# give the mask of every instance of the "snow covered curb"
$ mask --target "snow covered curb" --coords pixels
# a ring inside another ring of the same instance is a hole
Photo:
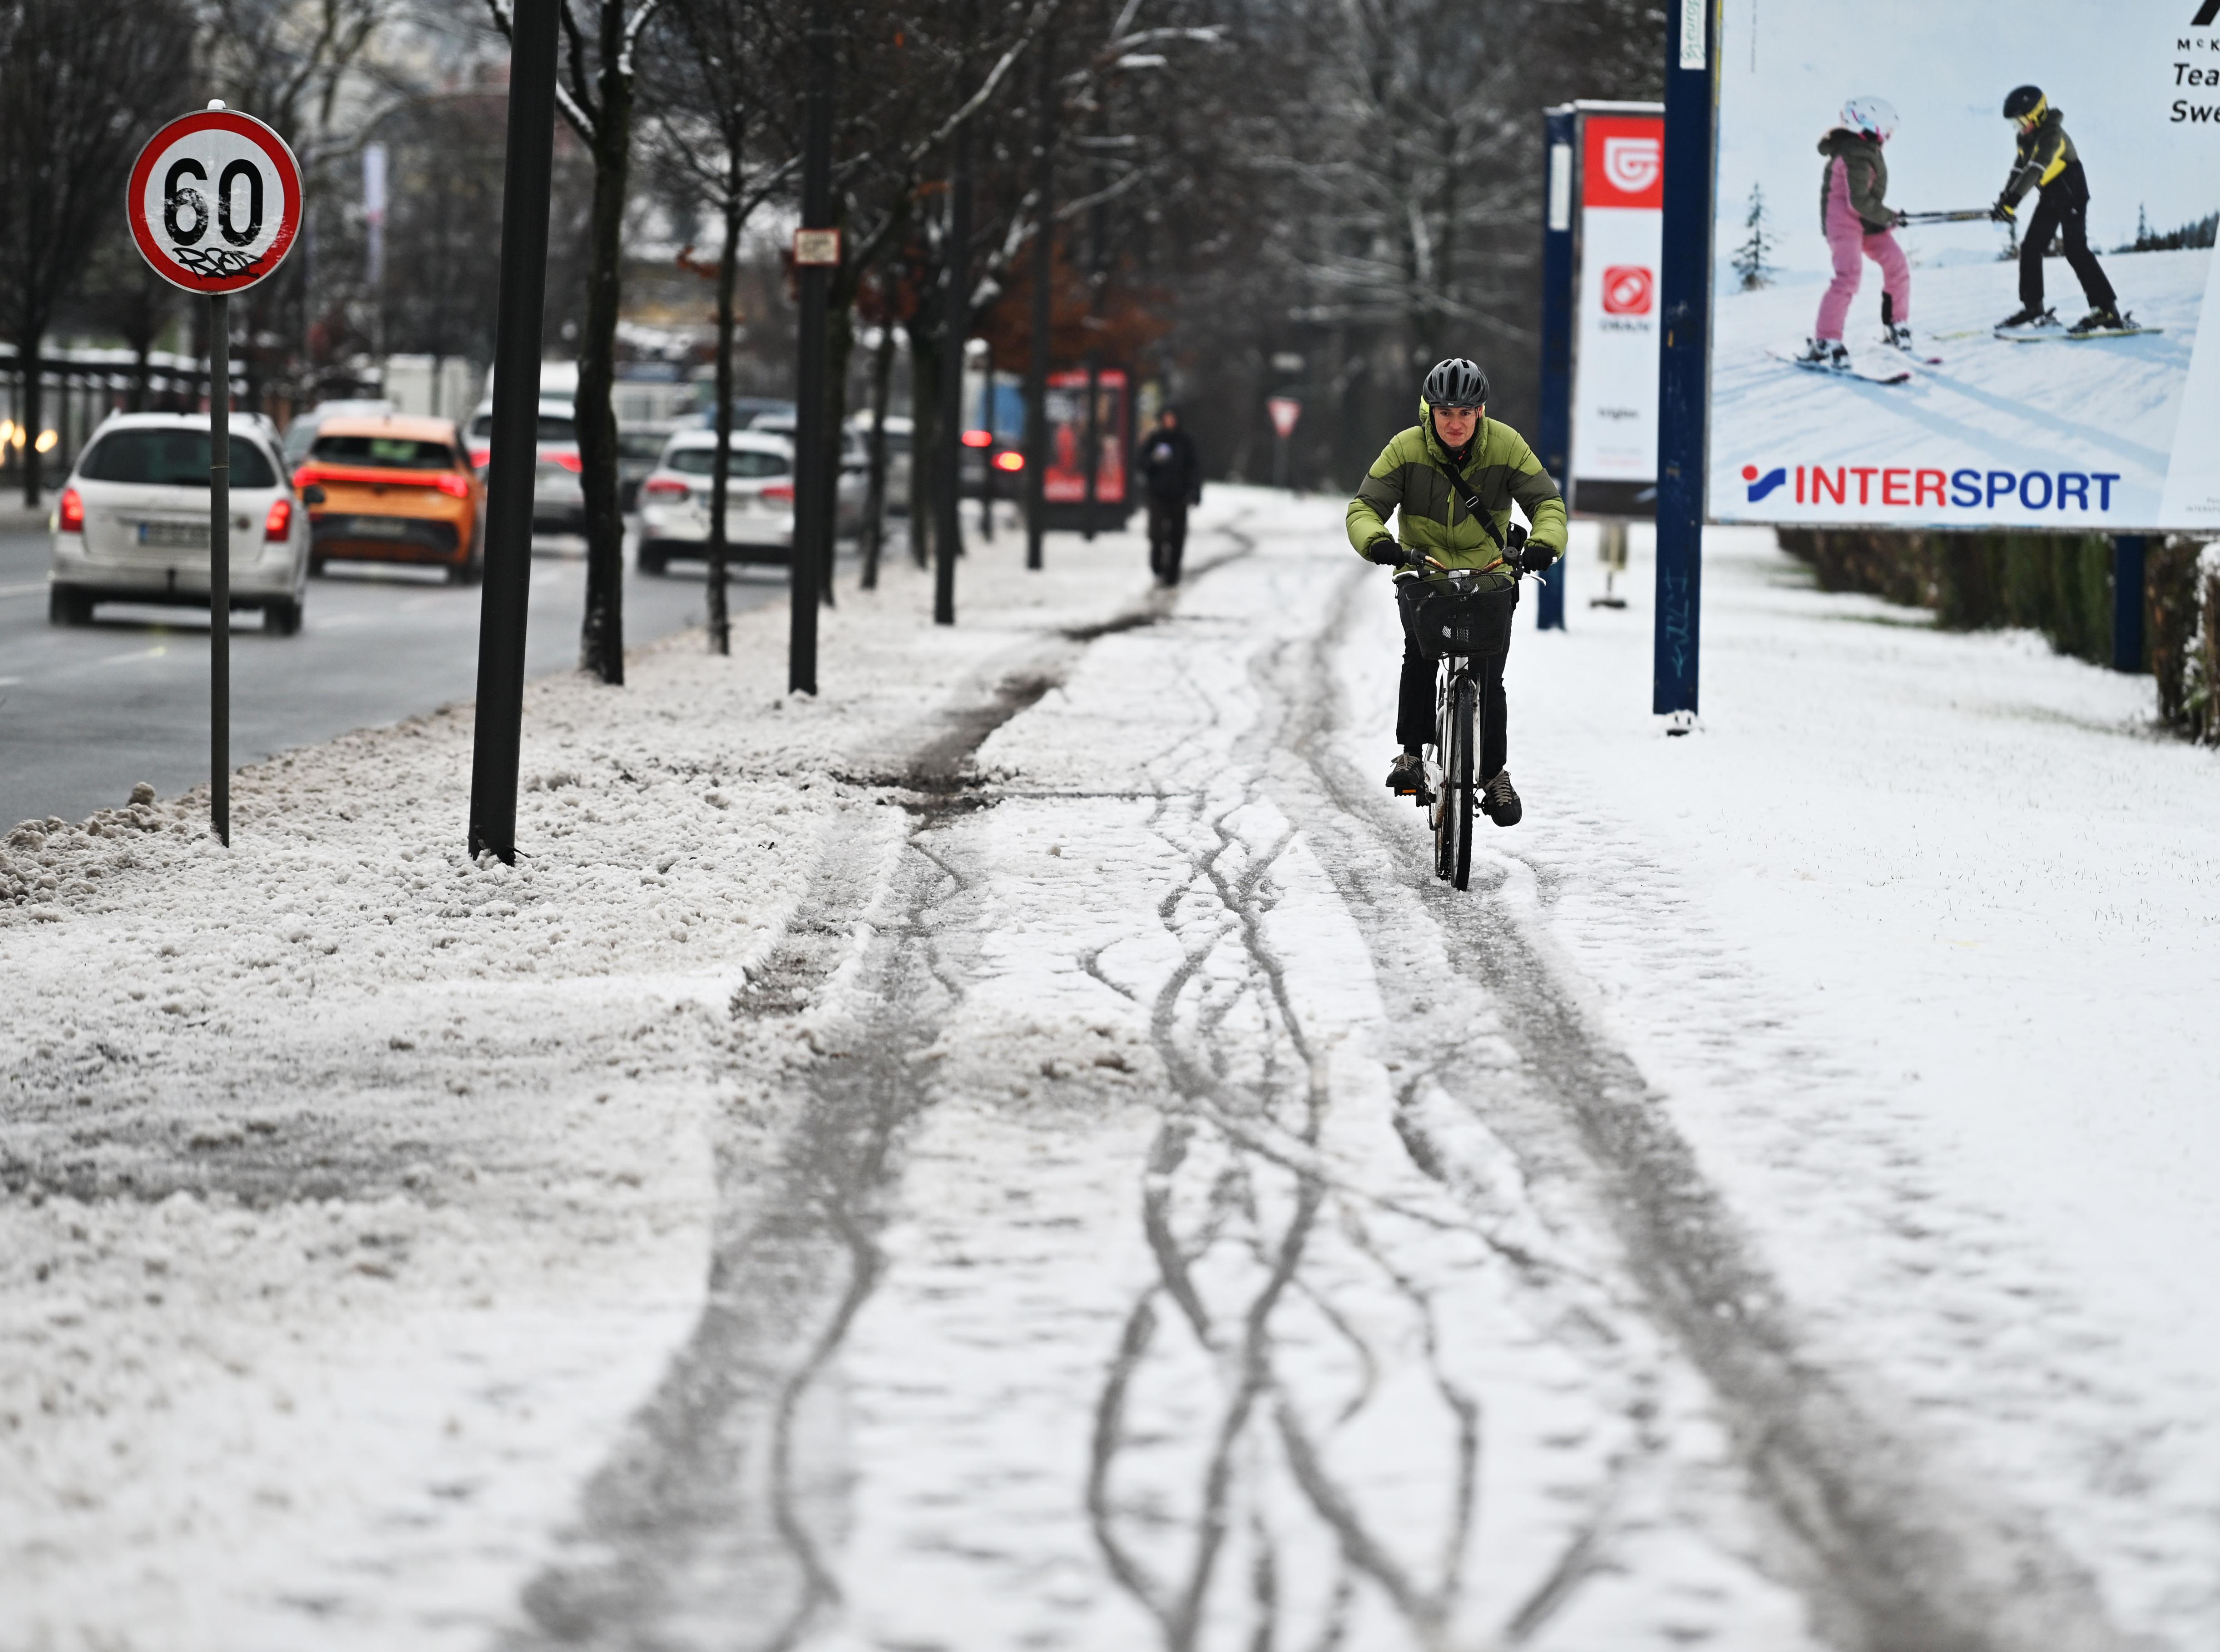
[[[828,830],[884,798],[842,777],[894,752],[951,695],[1063,630],[1102,623],[1141,598],[1146,576],[1132,536],[1055,546],[1048,574],[1025,575],[1009,533],[965,559],[961,627],[931,627],[929,580],[905,563],[825,616],[821,698],[784,695],[784,608],[741,616],[730,661],[708,658],[695,633],[642,651],[621,693],[571,676],[535,683],[527,699],[517,866],[470,863],[462,850],[471,717],[454,709],[286,755],[234,777],[233,850],[208,838],[202,796],[19,827],[0,854],[0,1646],[148,1636],[171,1646],[423,1645],[474,1640],[513,1612],[515,1587],[701,1305],[710,1198],[709,1113],[733,1088],[732,999],[779,938]]]

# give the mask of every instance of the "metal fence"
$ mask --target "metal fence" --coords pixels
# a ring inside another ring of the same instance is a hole
[[[26,465],[35,461],[49,484],[66,475],[91,433],[109,414],[136,405],[145,410],[198,411],[205,406],[209,386],[207,361],[166,352],[151,352],[143,364],[131,351],[117,348],[59,349],[41,354],[40,374],[42,390],[38,431],[27,430],[25,377],[13,346],[0,343],[0,416],[8,439],[0,444],[0,486],[20,493]],[[234,396],[244,396],[245,378],[234,369]],[[52,435],[46,452],[38,449]]]

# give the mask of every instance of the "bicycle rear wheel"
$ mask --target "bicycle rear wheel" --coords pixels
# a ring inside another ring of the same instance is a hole
[[[1458,891],[1468,888],[1475,811],[1474,743],[1476,688],[1470,677],[1460,675],[1454,685],[1446,732],[1444,780],[1448,805],[1444,813],[1448,830],[1447,874]]]

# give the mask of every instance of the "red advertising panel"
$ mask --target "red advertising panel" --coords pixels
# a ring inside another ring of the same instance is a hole
[[[1046,412],[1051,439],[1050,462],[1043,477],[1045,500],[1051,504],[1080,504],[1086,500],[1087,372],[1076,369],[1049,376]],[[1103,369],[1097,377],[1100,450],[1095,496],[1099,503],[1123,505],[1126,496],[1125,418],[1127,377],[1122,369]]]
[[[1582,203],[1588,209],[1662,209],[1662,119],[1647,115],[1618,115],[1592,114],[1586,115],[1582,176]]]

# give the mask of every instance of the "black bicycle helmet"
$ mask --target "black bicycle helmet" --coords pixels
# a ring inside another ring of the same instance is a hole
[[[2002,112],[2004,118],[2021,122],[2037,116],[2045,109],[2045,96],[2039,87],[2030,84],[2023,84],[2011,91],[2005,101]]]
[[[1476,364],[1467,358],[1453,358],[1439,361],[1427,374],[1422,394],[1429,406],[1438,408],[1478,408],[1486,403],[1489,391],[1488,377]]]

